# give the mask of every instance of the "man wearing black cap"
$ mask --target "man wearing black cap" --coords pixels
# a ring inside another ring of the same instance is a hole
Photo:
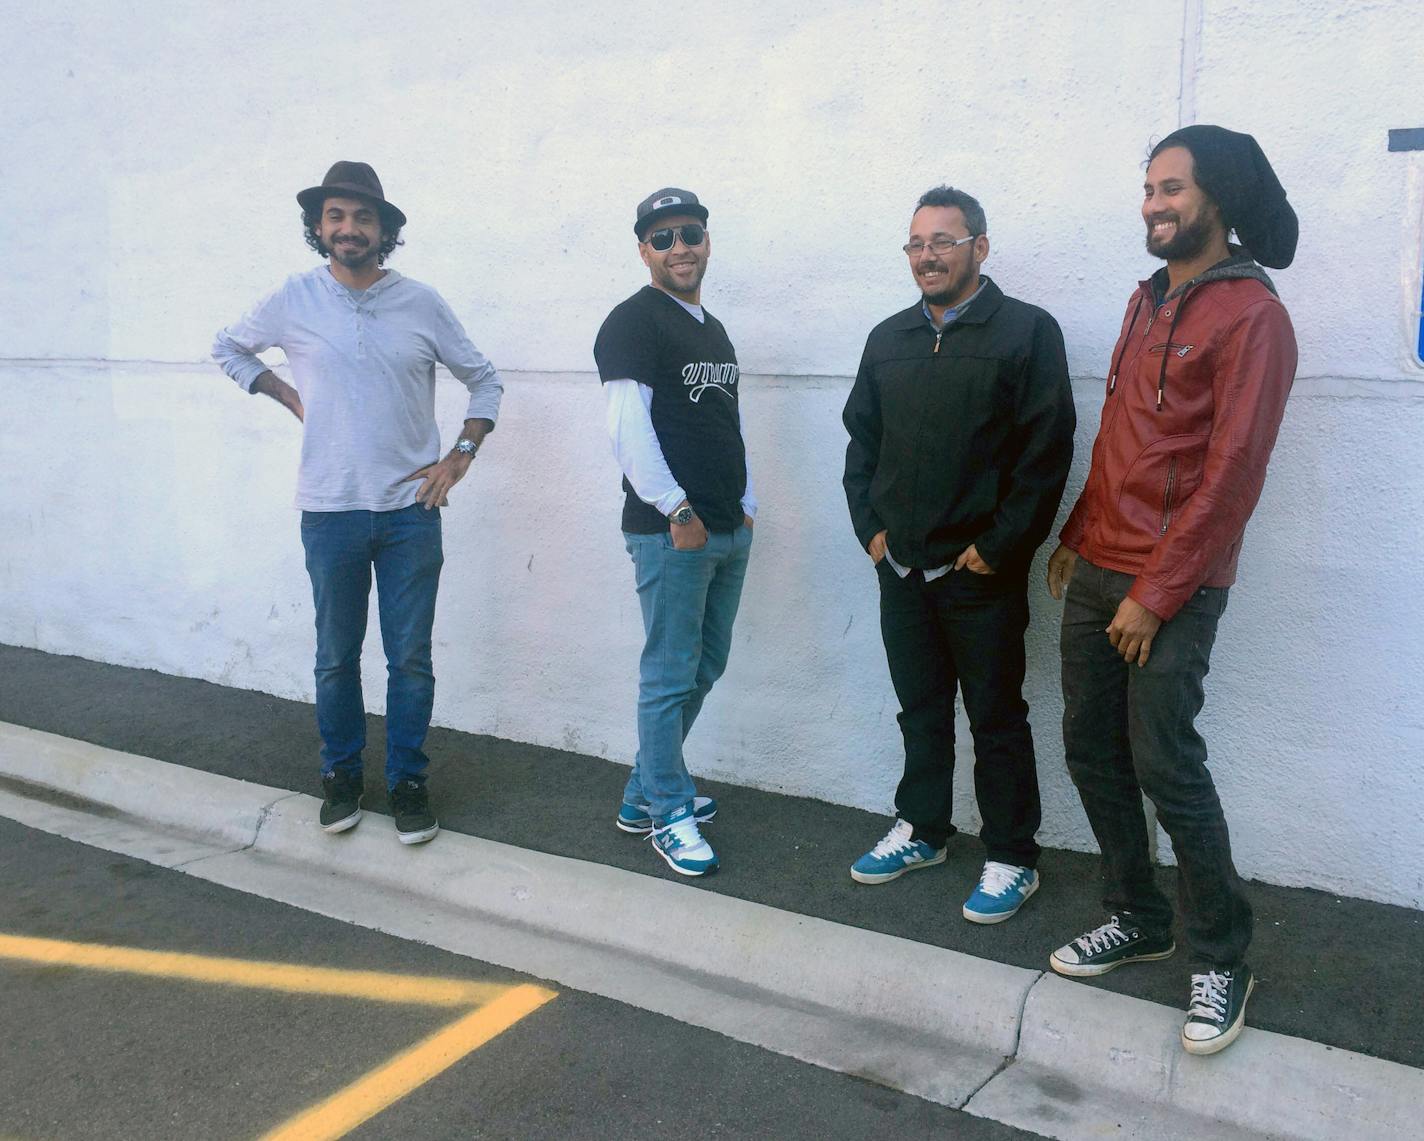
[[[1066,758],[1102,853],[1106,922],[1053,952],[1049,963],[1060,975],[1093,977],[1128,962],[1167,958],[1174,950],[1171,904],[1155,884],[1141,796],[1150,797],[1175,853],[1185,932],[1194,963],[1183,1046],[1195,1055],[1221,1051],[1239,1035],[1254,978],[1245,960],[1253,917],[1233,862],[1226,822],[1194,721],[1202,706],[1211,648],[1236,570],[1244,530],[1261,490],[1298,359],[1291,322],[1261,264],[1284,269],[1294,257],[1298,224],[1279,182],[1253,137],[1205,125],[1180,129],[1153,148],[1144,185],[1147,250],[1168,264],[1139,286],[1129,302],[1107,381],[1105,402],[1088,478],[1048,566],[1048,590],[1065,601],[1061,643]]]
[[[922,195],[912,215],[905,253],[921,298],[871,331],[843,413],[848,441],[843,482],[855,534],[874,564],[879,586],[881,628],[904,740],[905,764],[895,795],[896,817],[887,835],[851,865],[850,875],[857,883],[880,884],[945,861],[952,817],[956,691],[961,695],[974,741],[974,780],[986,857],[980,880],[961,907],[963,918],[982,925],[1005,922],[1038,890],[1040,801],[1032,736],[1023,694],[1029,563],[1051,529],[1070,467],[1075,417],[1063,337],[1050,313],[1007,295],[980,270],[990,251],[985,212],[975,197],[943,185]]]
[[[439,830],[424,785],[428,759],[423,751],[433,703],[432,629],[442,554],[440,510],[496,420],[503,386],[495,369],[468,339],[457,318],[436,291],[383,266],[400,241],[405,214],[387,201],[373,168],[362,162],[337,162],[321,184],[298,193],[308,245],[328,263],[290,277],[217,337],[212,354],[227,374],[248,392],[268,394],[304,423],[296,500],[316,614],[316,713],[321,740],[322,826],[328,832],[343,832],[360,821],[365,717],[359,665],[374,567],[383,647],[388,661],[386,783],[399,840],[406,845],[430,840]],[[434,407],[435,363],[444,364],[471,392],[463,429],[453,449],[442,458]],[[275,346],[283,348],[294,384],[279,379],[256,354]]]
[[[634,231],[652,282],[614,308],[598,332],[594,352],[606,398],[607,425],[623,479],[622,529],[633,566],[645,631],[637,706],[638,752],[615,823],[622,831],[650,836],[654,849],[677,873],[694,877],[717,870],[718,858],[698,827],[716,815],[715,800],[697,795],[683,758],[683,744],[711,688],[724,671],[749,557],[756,506],[748,476],[740,413],[739,369],[733,347],[721,323],[701,306],[700,289],[710,253],[707,210],[692,192],[670,186],[655,192],[636,206]]]

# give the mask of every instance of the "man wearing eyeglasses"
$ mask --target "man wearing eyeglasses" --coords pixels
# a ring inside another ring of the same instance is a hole
[[[719,860],[699,828],[716,814],[715,800],[697,795],[683,758],[683,745],[708,693],[725,668],[749,556],[756,505],[748,476],[740,413],[739,370],[733,347],[721,323],[701,306],[700,290],[710,252],[707,210],[690,191],[664,187],[637,205],[634,230],[651,283],[614,308],[599,331],[594,351],[606,398],[606,422],[626,492],[621,524],[634,571],[646,637],[640,664],[637,716],[638,752],[615,822],[624,832],[650,836],[654,849],[676,873],[693,877],[715,871]]]
[[[875,885],[945,861],[952,816],[956,689],[961,695],[974,741],[974,779],[987,857],[981,877],[961,910],[967,920],[988,925],[1009,919],[1036,890],[1040,804],[1032,738],[1023,695],[1028,568],[1054,519],[1071,461],[1075,416],[1061,331],[1049,313],[1005,295],[980,269],[990,250],[984,210],[967,192],[940,185],[919,199],[904,250],[922,298],[872,329],[842,418],[850,436],[843,481],[854,529],[879,578],[883,640],[900,711],[906,765],[895,796],[896,818],[888,834],[851,866],[855,881]]]

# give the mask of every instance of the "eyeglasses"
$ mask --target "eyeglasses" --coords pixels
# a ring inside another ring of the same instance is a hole
[[[920,256],[926,248],[937,254],[945,254],[962,244],[974,241],[978,235],[971,234],[960,238],[934,237],[928,243],[915,239],[901,247],[905,253],[912,258]]]
[[[706,238],[706,231],[701,224],[689,223],[678,227],[664,228],[651,231],[645,240],[655,251],[663,252],[672,249],[679,235],[686,247],[693,248],[700,246]]]

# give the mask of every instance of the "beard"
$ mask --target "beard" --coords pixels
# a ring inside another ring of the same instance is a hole
[[[949,275],[947,266],[937,264],[921,268],[946,271],[945,281],[939,289],[932,293],[921,287],[924,302],[930,305],[949,307],[962,298],[973,281],[977,267],[972,265],[957,276]]]
[[[1146,244],[1147,251],[1154,256],[1169,261],[1186,261],[1198,256],[1208,247],[1213,235],[1213,229],[1208,220],[1200,216],[1188,225],[1177,216],[1177,229],[1170,238],[1155,245],[1149,223]]]
[[[379,248],[369,244],[355,244],[347,242],[342,242],[330,248],[330,257],[349,269],[357,269],[364,268],[379,256]]]
[[[687,284],[681,283],[670,271],[666,266],[661,266],[655,269],[653,276],[657,286],[669,293],[691,295],[699,289],[706,272],[707,264],[705,260],[696,263],[693,273]]]

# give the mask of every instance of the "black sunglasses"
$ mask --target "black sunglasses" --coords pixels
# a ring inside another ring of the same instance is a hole
[[[706,236],[706,230],[701,224],[690,223],[677,227],[664,228],[651,231],[645,240],[655,251],[662,252],[669,250],[674,246],[676,238],[680,236],[685,246],[695,248],[702,244]]]

